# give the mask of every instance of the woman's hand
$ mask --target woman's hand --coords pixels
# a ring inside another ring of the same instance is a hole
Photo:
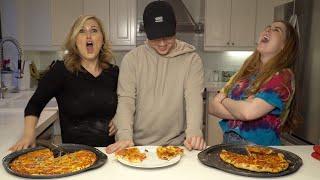
[[[23,136],[16,144],[9,148],[9,150],[13,152],[16,151],[28,148],[29,147],[35,147],[36,145],[35,140],[35,136],[33,135],[26,135],[28,136]]]
[[[132,140],[120,140],[122,141],[117,141],[117,142],[106,147],[106,153],[110,154],[112,153],[128,147],[134,146],[134,144]]]
[[[226,95],[225,94],[220,92],[221,93],[219,93],[214,97],[214,101],[221,103],[226,97]]]
[[[109,129],[109,136],[115,135],[117,131],[117,129],[114,123],[113,124],[113,120],[111,120],[108,125]]]

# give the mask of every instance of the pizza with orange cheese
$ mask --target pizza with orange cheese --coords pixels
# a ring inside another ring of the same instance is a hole
[[[115,153],[116,158],[118,159],[120,158],[132,163],[139,163],[146,159],[146,153],[142,152],[136,147],[130,147],[128,148],[127,148],[120,150]]]
[[[248,155],[236,153],[230,151],[224,150],[221,151],[219,155],[221,159],[225,162],[230,164],[237,168],[244,169],[256,172],[264,172],[277,173],[281,172],[285,170],[289,167],[289,164],[285,157],[282,153],[277,153],[272,150],[272,149],[269,148],[249,146],[245,148],[248,152]]]
[[[97,158],[95,153],[87,150],[81,150],[71,153],[65,155],[54,159],[53,153],[48,149],[42,149],[38,150],[24,154],[19,156],[10,163],[10,168],[14,171],[20,174],[31,175],[56,175],[65,174],[78,171],[89,167],[94,164]]]
[[[170,160],[178,156],[183,154],[183,149],[179,147],[175,146],[159,146],[156,151],[158,158],[165,160]]]

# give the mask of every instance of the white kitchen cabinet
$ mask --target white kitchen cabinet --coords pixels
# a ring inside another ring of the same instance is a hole
[[[104,27],[103,27],[105,31],[107,34],[107,38],[109,38],[110,26],[110,4],[110,0],[84,0],[84,14],[89,15],[94,15],[99,18],[102,22]]]
[[[73,23],[79,16],[83,14],[83,0],[51,0],[52,16],[52,45],[55,46],[62,46],[69,31],[70,30]]]
[[[112,46],[116,48],[116,49],[125,50],[132,49],[136,44],[136,0],[110,0],[110,38]]]
[[[62,47],[66,37],[72,25],[76,18],[83,14],[87,14],[94,15],[101,19],[108,38],[111,42],[113,50],[124,50],[131,49],[135,47],[136,21],[136,0],[70,0],[66,1],[62,0],[51,0],[52,22],[52,41],[51,45],[56,49]]]
[[[269,0],[257,0],[257,14],[256,27],[255,42],[258,42],[260,32],[268,25],[272,23],[273,19],[274,11],[273,2]]]
[[[223,84],[216,84],[212,87],[207,87],[206,101],[205,114],[206,118],[205,119],[205,136],[206,142],[208,146],[212,146],[214,145],[221,144],[223,140],[223,133],[220,127],[219,122],[221,119],[213,115],[211,115],[208,113],[208,109],[209,103],[216,95],[218,90],[219,90],[224,86],[224,82]]]
[[[1,25],[2,37],[7,37],[9,36],[14,38],[20,42],[24,41],[23,40],[23,4],[21,4],[19,0],[0,0],[0,5]]]
[[[23,39],[21,42],[24,50],[47,50],[51,48],[51,11],[50,6],[52,1],[48,0],[24,0],[23,3],[23,17],[22,15],[23,21]]]
[[[134,48],[136,44],[136,0],[52,0],[0,0],[1,9],[2,31],[3,36],[11,36],[17,39],[23,46],[23,50],[42,50],[51,51],[60,50],[62,47],[74,21],[81,15],[88,14],[94,15],[101,19],[108,38],[112,45],[113,50],[128,50]]]
[[[223,133],[220,127],[219,122],[221,119],[217,117],[212,115],[208,115],[208,122],[207,127],[208,125],[207,138],[207,145],[209,146],[218,145],[216,144],[221,144],[223,140]]]
[[[254,37],[255,37],[256,11],[256,0],[205,0],[205,39],[204,50],[210,51],[233,50],[252,50],[255,44]]]
[[[255,42],[258,42],[260,32],[262,32],[266,26],[271,24],[273,22],[274,18],[274,9],[275,7],[289,2],[293,0],[257,0],[257,8],[256,25],[256,29]]]

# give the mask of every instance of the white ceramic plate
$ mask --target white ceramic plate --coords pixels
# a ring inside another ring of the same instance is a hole
[[[146,157],[145,161],[144,159],[141,163],[133,163],[121,158],[117,158],[118,161],[126,165],[139,168],[156,168],[169,166],[175,164],[179,162],[181,158],[181,155],[178,156],[170,160],[163,160],[158,158],[156,152],[156,150],[158,146],[136,146],[141,152],[145,152],[147,157]]]

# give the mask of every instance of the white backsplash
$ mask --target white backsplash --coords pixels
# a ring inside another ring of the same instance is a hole
[[[212,52],[198,51],[198,53],[202,59],[204,67],[205,75],[205,81],[208,82],[216,80],[212,75],[214,75],[213,71],[217,71],[221,74],[221,71],[237,71],[241,66],[247,57],[249,56],[250,52],[239,54],[239,53],[235,55],[227,51],[223,52]],[[53,60],[62,59],[62,52],[48,52],[40,51],[42,52],[32,51],[25,51],[23,59],[34,61],[36,65],[39,70],[43,70],[47,68]],[[120,66],[122,59],[127,52],[128,51],[115,51],[114,54],[115,63]],[[221,76],[218,80],[221,81]]]

